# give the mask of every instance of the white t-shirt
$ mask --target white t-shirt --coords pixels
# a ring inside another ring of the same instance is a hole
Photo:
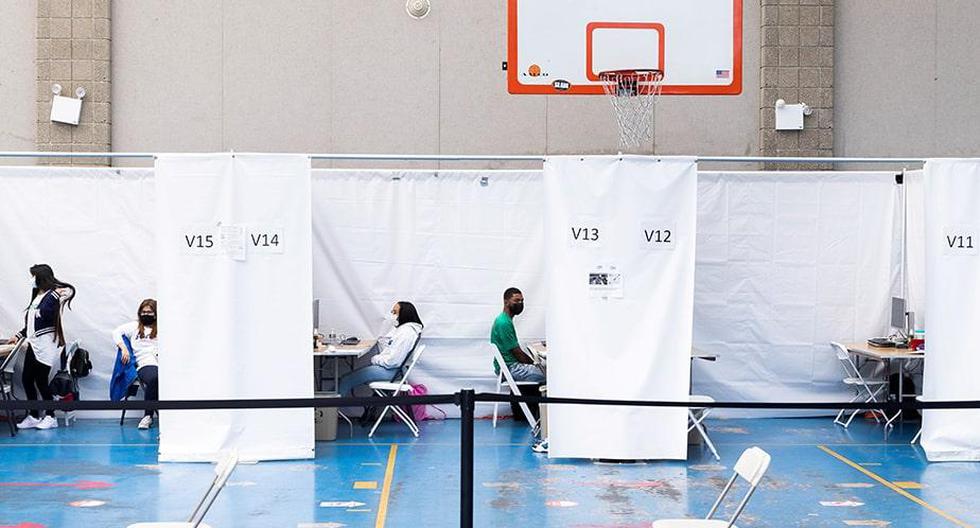
[[[371,358],[371,363],[380,366],[391,369],[399,367],[412,349],[422,330],[422,326],[417,323],[406,323],[395,328],[384,337],[379,340],[379,353]]]
[[[114,342],[118,345],[123,343],[122,339],[124,335],[129,338],[135,357],[137,369],[149,366],[158,366],[157,349],[157,339],[150,337],[152,331],[152,327],[144,327],[145,337],[139,337],[138,326],[138,322],[134,321],[120,326],[113,331],[113,336]]]
[[[36,358],[39,362],[47,366],[52,367],[60,360],[60,348],[57,343],[57,337],[55,333],[50,333],[43,335],[34,337],[35,331],[35,321],[38,315],[38,309],[41,301],[48,292],[46,291],[38,294],[34,299],[28,309],[27,318],[27,339]]]

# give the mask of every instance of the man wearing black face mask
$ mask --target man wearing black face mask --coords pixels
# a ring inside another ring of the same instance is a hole
[[[494,321],[490,338],[491,342],[496,346],[516,381],[545,382],[545,375],[539,367],[533,364],[533,360],[521,349],[512,318],[522,313],[524,306],[524,300],[522,292],[518,289],[513,287],[507,289],[503,294],[504,304],[503,310]],[[499,373],[499,366],[494,361],[495,372]]]

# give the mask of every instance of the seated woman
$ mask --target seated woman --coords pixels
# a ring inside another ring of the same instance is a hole
[[[391,381],[396,375],[421,336],[423,326],[415,306],[409,302],[401,301],[394,304],[389,315],[388,319],[393,321],[394,327],[387,335],[378,341],[379,353],[371,358],[371,365],[357,369],[339,379],[338,393],[342,396],[349,396],[356,387],[378,381]]]
[[[137,314],[137,320],[121,325],[113,331],[113,340],[120,349],[122,363],[127,364],[132,360],[136,361],[137,374],[144,388],[144,399],[148,401],[158,401],[158,364],[157,337],[158,333],[157,322],[157,302],[153,299],[145,299],[140,303]],[[138,425],[138,429],[149,429],[153,422],[153,411],[148,408]],[[130,357],[129,349],[124,342],[124,337],[129,341],[135,358]]]

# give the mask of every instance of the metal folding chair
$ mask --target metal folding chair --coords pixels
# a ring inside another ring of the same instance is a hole
[[[0,390],[3,400],[10,401],[14,399],[13,391],[14,379],[13,381],[14,369],[18,355],[22,354],[26,346],[26,339],[21,338],[0,365]],[[16,436],[17,432],[15,416],[13,410],[7,410],[6,414],[11,436]]]
[[[407,382],[409,376],[425,349],[425,345],[417,344],[411,353],[408,368],[404,370],[400,380],[388,382],[372,382],[367,385],[371,388],[378,397],[394,397],[411,391],[411,387]],[[420,429],[410,414],[397,405],[389,404],[384,408],[371,429],[368,436],[372,437],[389,410],[401,419],[411,431],[415,437],[419,436]]]
[[[499,367],[497,391],[499,393],[502,383],[506,383],[512,394],[516,396],[521,396],[522,394],[519,388],[519,382],[516,382],[508,366],[504,361],[500,352],[495,345],[489,344],[492,351],[492,355]],[[537,431],[539,425],[526,403],[522,401],[519,405],[533,431]],[[494,408],[493,420],[494,428],[496,424],[498,408],[496,402]],[[527,385],[532,383],[523,383]]]
[[[215,476],[207,490],[194,509],[188,521],[184,522],[143,522],[131,524],[126,528],[211,528],[202,521],[226,484],[228,479],[236,467],[238,462],[237,453],[229,453],[220,460],[215,467]]]
[[[862,398],[864,403],[880,403],[877,396],[883,391],[887,391],[889,381],[885,380],[873,379],[869,380],[864,377],[851,358],[847,348],[837,342],[831,342],[844,373],[843,383],[855,391],[855,396],[849,401],[852,403]],[[861,409],[854,409],[846,421],[841,421],[846,409],[841,409],[835,418],[834,423],[847,428]],[[882,410],[871,408],[876,421],[880,422],[876,414],[880,414],[887,422],[888,418]]]
[[[720,460],[720,457],[715,447],[703,426],[703,422],[711,411],[709,404],[713,404],[715,401],[712,397],[704,395],[690,395],[689,399],[692,404],[702,404],[698,406],[693,406],[688,408],[688,415],[689,421],[688,434],[691,430],[696,429],[709,448],[716,460]],[[700,411],[700,415],[696,415],[694,411]]]
[[[735,522],[744,509],[767,470],[771,460],[771,456],[758,447],[750,447],[742,453],[735,465],[734,473],[715,502],[705,519],[672,519],[655,521],[650,528],[735,528]],[[720,519],[712,519],[724,499],[740,476],[749,484],[749,488],[737,507],[731,518],[727,521]]]

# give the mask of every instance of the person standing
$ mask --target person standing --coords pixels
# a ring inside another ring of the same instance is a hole
[[[60,358],[60,354],[65,345],[61,314],[62,304],[69,307],[75,295],[75,288],[71,285],[56,279],[51,267],[46,264],[39,264],[29,268],[33,279],[31,301],[25,313],[25,326],[10,341],[11,345],[23,338],[27,340],[28,345],[23,365],[22,382],[27,400],[38,400],[38,393],[45,400],[53,400],[53,395],[49,387],[49,377],[53,366]],[[31,412],[16,426],[20,429],[51,429],[59,426],[52,414],[36,410]]]

